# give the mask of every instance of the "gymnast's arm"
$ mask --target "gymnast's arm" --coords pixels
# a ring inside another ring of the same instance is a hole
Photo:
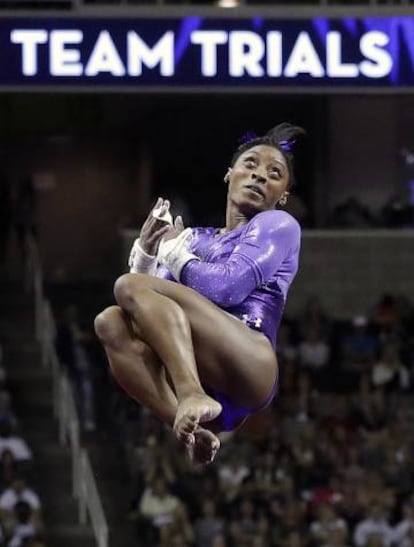
[[[242,239],[225,263],[202,262],[198,260],[189,260],[181,271],[180,282],[185,285],[192,288],[221,307],[230,307],[240,304],[252,291],[265,282],[277,271],[288,254],[299,250],[300,242],[300,227],[296,220],[288,214],[282,211],[266,211],[257,215],[250,221],[247,229]]]

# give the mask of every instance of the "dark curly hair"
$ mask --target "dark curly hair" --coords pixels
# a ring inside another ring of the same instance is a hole
[[[293,149],[296,142],[299,138],[306,135],[305,129],[285,122],[278,125],[269,130],[265,135],[261,136],[251,133],[249,133],[241,139],[241,143],[233,155],[230,164],[232,168],[239,156],[251,148],[260,145],[266,145],[274,147],[282,153],[286,161],[289,173],[289,185],[292,185],[294,181],[293,158]]]

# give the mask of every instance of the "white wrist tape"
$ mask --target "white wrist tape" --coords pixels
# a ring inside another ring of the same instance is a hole
[[[188,228],[183,231],[175,238],[166,241],[162,240],[159,246],[157,258],[160,263],[167,267],[170,272],[177,281],[180,281],[181,271],[188,262],[192,260],[200,260],[199,258],[188,250],[192,236],[191,228]]]
[[[145,273],[150,275],[154,275],[156,270],[157,262],[157,257],[148,254],[144,251],[140,245],[140,241],[139,238],[135,240],[130,253],[128,261],[128,265],[130,269],[130,273]]]

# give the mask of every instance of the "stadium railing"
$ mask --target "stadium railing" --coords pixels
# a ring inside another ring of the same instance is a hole
[[[109,531],[98,489],[95,481],[87,452],[82,446],[80,436],[79,418],[70,383],[57,355],[55,348],[55,340],[56,326],[50,302],[44,295],[42,269],[37,245],[33,238],[28,239],[28,260],[26,276],[26,288],[33,291],[35,303],[35,327],[36,337],[40,345],[42,362],[43,366],[51,371],[53,386],[53,411],[59,425],[59,440],[62,445],[67,445],[71,451],[72,467],[72,482],[73,494],[79,502],[79,524],[86,524],[89,518],[98,547],[109,547]]]

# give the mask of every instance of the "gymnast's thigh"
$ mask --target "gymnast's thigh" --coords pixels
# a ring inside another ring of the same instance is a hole
[[[261,333],[253,330],[224,311],[194,290],[180,284],[142,274],[127,274],[118,281],[127,285],[132,293],[141,289],[151,289],[171,299],[180,305],[189,321],[199,375],[203,386],[220,392],[228,397],[233,404],[251,408],[260,408],[268,398],[277,380],[277,363],[275,353],[268,339]]]

